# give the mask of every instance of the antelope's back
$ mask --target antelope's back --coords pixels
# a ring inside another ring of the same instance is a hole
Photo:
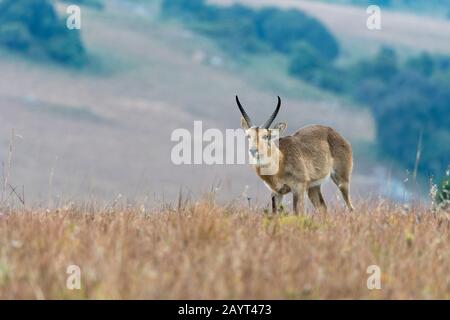
[[[334,161],[351,161],[352,157],[352,152],[350,143],[337,132],[333,128],[321,125],[310,125],[300,129],[292,135],[281,138],[279,142],[279,147],[285,156],[287,163],[299,163],[299,166],[311,172],[313,176],[315,172],[319,175],[322,174],[322,171],[332,166]]]
[[[329,150],[333,157],[338,156],[341,152],[352,154],[352,149],[350,143],[341,135],[337,131],[330,127],[321,125],[309,125],[298,130],[292,137],[294,138],[292,142],[296,143],[303,149],[307,152],[314,149],[323,147],[325,143],[328,145]]]

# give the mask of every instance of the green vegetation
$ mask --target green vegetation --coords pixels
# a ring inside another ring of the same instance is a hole
[[[59,18],[51,1],[47,0],[5,0],[0,2],[0,46],[19,52],[36,59],[49,59],[62,64],[77,66],[83,65],[86,61],[86,53],[81,40],[79,30],[67,30],[65,20]]]
[[[302,42],[307,44],[323,55],[323,58],[334,59],[339,53],[339,46],[332,34],[317,20],[297,10],[282,10],[275,8],[267,8],[256,10],[240,5],[235,5],[228,7],[222,7],[208,4],[203,0],[165,0],[162,4],[162,12],[164,16],[181,19],[187,26],[194,30],[210,37],[219,42],[221,46],[230,52],[237,53],[243,52],[254,53],[273,51],[284,53],[289,53]]]
[[[436,202],[441,205],[444,204],[450,204],[450,167],[447,171],[446,177],[444,178],[439,186],[438,191],[436,195]]]
[[[343,91],[343,84],[340,78],[340,71],[333,67],[332,61],[325,59],[321,53],[306,43],[299,43],[292,51],[289,61],[288,72],[293,76],[301,78],[309,83],[324,89],[339,92]]]
[[[293,54],[289,68],[289,73],[301,75],[306,79],[310,79],[313,78],[317,70],[322,70],[327,66],[327,62],[317,50],[311,46],[306,43],[300,43],[293,49]]]

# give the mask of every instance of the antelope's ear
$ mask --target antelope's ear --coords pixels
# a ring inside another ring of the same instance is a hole
[[[279,123],[275,125],[273,129],[275,129],[279,130],[279,132],[280,136],[281,136],[287,127],[287,123],[283,122],[281,123]]]
[[[247,122],[244,118],[245,117],[241,117],[241,127],[245,130],[249,129],[249,126]]]

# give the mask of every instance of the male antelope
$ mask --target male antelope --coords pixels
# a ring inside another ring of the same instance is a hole
[[[326,206],[320,189],[323,182],[330,176],[341,192],[349,209],[354,210],[349,195],[350,178],[353,166],[351,145],[338,133],[332,128],[320,125],[312,125],[302,128],[292,135],[278,138],[287,127],[287,123],[280,123],[270,128],[279,111],[281,104],[281,100],[278,96],[278,105],[268,121],[262,126],[253,126],[249,118],[236,95],[236,101],[242,115],[241,120],[241,125],[244,130],[249,141],[249,154],[256,172],[272,192],[272,211],[276,213],[284,194],[293,192],[293,204],[295,215],[304,210],[304,195],[306,191],[315,209],[326,210]],[[265,174],[263,169],[269,166],[274,167],[278,170],[269,174]],[[278,147],[274,142],[278,139]]]

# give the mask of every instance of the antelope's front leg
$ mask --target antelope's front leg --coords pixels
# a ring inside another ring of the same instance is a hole
[[[276,214],[282,201],[283,195],[275,193],[272,193],[271,197],[272,201],[272,213],[275,214]]]
[[[305,196],[306,186],[305,184],[299,184],[296,189],[293,190],[293,205],[294,213],[297,215],[301,213],[303,214],[304,212],[304,200]]]

